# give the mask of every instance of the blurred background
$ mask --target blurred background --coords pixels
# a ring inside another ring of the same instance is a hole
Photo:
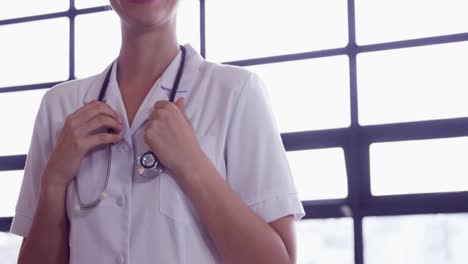
[[[297,226],[299,264],[397,264],[468,264],[468,1],[464,0],[287,0],[181,0],[178,19],[179,42],[183,44],[188,42],[208,60],[245,67],[259,74],[266,83],[298,189],[307,215]],[[8,233],[22,179],[22,172],[36,114],[43,94],[55,84],[100,73],[117,57],[121,40],[119,19],[104,0],[16,0],[0,1],[0,264],[16,263],[21,238]]]

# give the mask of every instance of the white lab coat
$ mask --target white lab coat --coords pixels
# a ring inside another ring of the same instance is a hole
[[[131,128],[128,122],[116,79],[116,65],[114,65],[106,97],[107,102],[123,120],[123,140],[114,146],[110,178],[107,197],[98,207],[88,211],[75,211],[76,197],[71,183],[68,187],[66,209],[70,224],[70,263],[76,264],[91,263],[133,263],[137,264],[156,263],[218,263],[220,259],[212,242],[191,203],[167,171],[155,179],[147,180],[138,175],[135,170],[135,158],[150,149],[143,142],[144,123],[151,112],[156,101],[168,99],[181,57],[180,51],[161,77],[154,85],[137,112]],[[267,222],[292,214],[297,221],[304,216],[304,210],[299,200],[266,89],[257,75],[242,68],[206,62],[190,45],[186,43],[187,53],[186,67],[175,99],[185,97],[187,114],[195,130],[201,146],[222,177],[253,211]],[[88,78],[66,82],[55,86],[45,94],[36,118],[32,140],[26,162],[24,177],[11,232],[26,237],[30,230],[38,200],[42,173],[67,116],[78,109],[85,103],[97,98],[107,70]],[[107,157],[105,148],[89,155],[83,160],[77,177],[81,196],[84,203],[94,200],[102,189],[106,171]]]

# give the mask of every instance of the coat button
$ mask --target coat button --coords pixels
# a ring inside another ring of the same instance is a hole
[[[125,197],[121,196],[119,196],[116,200],[116,202],[119,207],[123,207],[125,204]]]
[[[123,255],[119,255],[117,258],[117,263],[122,264],[126,263],[125,262],[125,257],[124,259]]]
[[[131,149],[130,148],[128,145],[129,144],[124,144],[123,149],[125,150],[123,151],[130,152]]]
[[[129,145],[125,142],[121,142],[117,144],[117,149],[120,151],[130,152],[131,149]]]

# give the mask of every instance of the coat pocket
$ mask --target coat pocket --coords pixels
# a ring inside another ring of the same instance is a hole
[[[160,176],[160,193],[159,206],[160,212],[170,218],[174,221],[181,224],[193,225],[200,221],[198,215],[191,202],[179,186],[169,171],[164,171]],[[199,137],[199,144],[211,162],[216,165],[217,156],[216,155],[216,141],[217,137],[214,135],[204,135]]]

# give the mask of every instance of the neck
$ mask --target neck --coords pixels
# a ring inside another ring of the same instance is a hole
[[[123,82],[127,84],[132,84],[131,87],[144,89],[144,86],[152,85],[159,78],[170,63],[175,57],[179,51],[179,47],[175,32],[175,21],[162,27],[146,29],[136,29],[126,25],[122,25],[122,44],[117,63],[118,63],[117,80],[120,84]]]

